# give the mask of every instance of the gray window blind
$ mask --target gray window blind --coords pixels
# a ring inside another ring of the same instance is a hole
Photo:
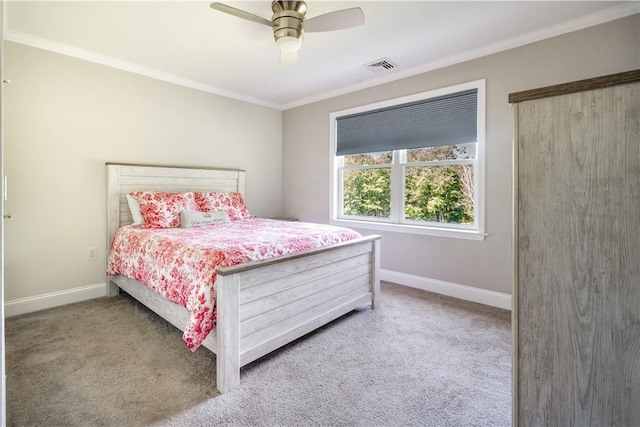
[[[355,154],[434,146],[470,143],[477,141],[477,89],[465,91],[419,101],[341,117],[337,117],[336,139],[336,155]]]

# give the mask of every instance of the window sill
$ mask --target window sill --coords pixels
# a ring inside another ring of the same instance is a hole
[[[330,219],[329,223],[333,225],[356,228],[380,231],[384,231],[413,234],[416,235],[424,235],[472,240],[479,241],[483,241],[487,234],[481,232],[472,230],[454,229],[444,229],[433,227],[408,225],[404,224],[395,224],[366,221],[339,219]]]

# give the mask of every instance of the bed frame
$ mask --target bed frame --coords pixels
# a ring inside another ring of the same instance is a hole
[[[217,321],[216,327],[203,342],[203,346],[216,354],[216,386],[221,393],[226,393],[239,385],[241,367],[355,309],[368,303],[375,309],[379,290],[379,248],[380,236],[369,236],[345,243],[278,258],[216,269]],[[173,192],[198,191],[237,191],[244,194],[245,171],[239,170],[107,163],[108,180],[107,219],[107,241],[109,246],[117,229],[133,222],[125,196],[129,192],[143,190]],[[190,315],[185,308],[171,302],[135,280],[117,275],[107,277],[107,296],[118,295],[120,288],[181,330],[185,328]]]

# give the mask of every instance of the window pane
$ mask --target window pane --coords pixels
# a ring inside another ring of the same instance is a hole
[[[376,168],[372,169],[353,170],[343,171],[343,213],[346,215],[386,218],[390,217],[391,195],[390,177],[391,173],[391,168]]]
[[[393,159],[393,154],[392,150],[387,152],[368,153],[348,155],[344,156],[344,166],[370,165],[385,164],[391,164]]]
[[[407,162],[418,162],[444,160],[469,159],[475,158],[476,147],[476,143],[470,143],[468,144],[464,144],[441,146],[420,148],[410,149],[406,150]]]
[[[467,225],[472,225],[474,218],[474,165],[459,165],[436,166],[422,167],[406,167],[405,172],[405,219],[411,220],[444,223],[453,223]]]

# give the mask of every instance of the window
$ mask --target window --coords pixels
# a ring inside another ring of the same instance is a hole
[[[332,169],[331,222],[365,228],[469,238],[481,240],[484,236],[483,210],[484,162],[484,80],[469,83],[331,114],[331,149]]]

